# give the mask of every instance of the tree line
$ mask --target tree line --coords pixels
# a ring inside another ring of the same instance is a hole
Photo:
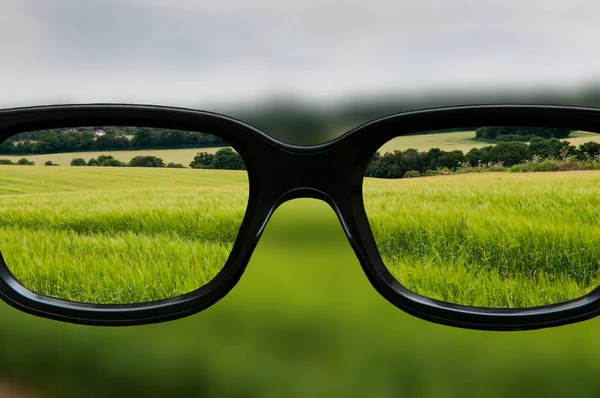
[[[376,153],[371,159],[366,170],[366,177],[387,178],[400,178],[420,175],[443,169],[455,170],[463,166],[475,167],[489,165],[497,165],[508,167],[536,159],[563,159],[570,158],[580,161],[597,160],[600,156],[600,143],[589,142],[576,147],[556,138],[548,138],[534,137],[528,142],[500,142],[494,145],[478,148],[474,148],[465,154],[461,150],[445,151],[435,148],[425,152],[412,149],[401,151],[388,152],[384,154]]]
[[[163,159],[155,156],[135,156],[128,162],[124,162],[117,159],[110,155],[101,155],[96,158],[93,158],[86,162],[84,158],[74,158],[70,163],[71,166],[91,166],[114,167],[156,167],[179,168],[184,168],[186,167],[179,163],[165,163]]]
[[[569,137],[572,131],[572,129],[535,127],[519,126],[492,126],[488,127],[481,127],[475,130],[476,139],[492,140],[497,141],[530,141],[533,137],[550,138],[556,138],[560,139]]]
[[[110,155],[101,155],[96,158],[93,158],[86,162],[84,158],[75,158],[70,163],[71,166],[91,166],[114,167],[146,167],[187,168],[182,163],[165,163],[163,159],[156,156],[136,156],[128,162],[121,161]],[[196,169],[213,169],[236,170],[244,170],[245,166],[241,157],[230,148],[222,148],[214,154],[203,152],[199,152],[190,163],[189,167]]]
[[[140,127],[111,127],[98,126],[93,127],[45,130],[22,133],[8,139],[0,144],[0,154],[9,155],[26,155],[109,150],[169,149],[196,148],[228,146],[227,142],[220,138],[206,133],[167,129]]]
[[[128,163],[117,159],[110,155],[101,155],[87,161],[82,158],[75,158],[71,160],[70,165],[78,167],[87,166],[114,167],[123,167],[186,168],[183,164],[171,162],[167,163],[161,158],[154,156],[135,156]],[[189,167],[197,169],[245,170],[245,166],[241,157],[234,151],[230,148],[223,148],[212,154],[205,152],[199,152],[189,164]],[[36,163],[23,158],[15,162],[9,159],[0,159],[0,165],[33,165]],[[45,166],[57,166],[59,165],[49,160],[45,162]]]

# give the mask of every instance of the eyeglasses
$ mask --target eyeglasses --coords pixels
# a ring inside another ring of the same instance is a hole
[[[0,119],[0,296],[11,306],[34,315],[74,323],[94,325],[136,325],[173,320],[200,312],[225,296],[238,282],[273,211],[285,201],[303,197],[322,199],[334,209],[369,281],[382,296],[401,310],[428,321],[463,328],[493,330],[524,330],[564,325],[595,317],[600,309],[600,139],[600,110],[592,108],[513,105],[471,106],[432,109],[397,114],[369,122],[326,144],[302,147],[281,142],[244,123],[222,115],[179,108],[130,105],[68,105],[1,110]]]

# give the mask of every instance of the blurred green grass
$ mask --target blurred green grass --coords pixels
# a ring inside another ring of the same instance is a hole
[[[312,200],[297,200],[283,205],[273,216],[240,283],[226,298],[207,310],[189,318],[162,324],[122,328],[101,328],[65,324],[22,314],[4,305],[0,306],[0,378],[33,388],[43,396],[78,397],[131,397],[282,397],[503,397],[507,396],[594,397],[600,395],[599,363],[600,341],[596,338],[597,320],[548,330],[508,333],[469,331],[432,324],[406,315],[379,296],[363,274],[333,212],[326,204]]]

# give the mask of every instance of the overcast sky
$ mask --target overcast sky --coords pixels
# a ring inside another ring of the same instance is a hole
[[[260,0],[162,0],[0,0],[0,107],[69,102],[129,102],[167,104],[198,107],[221,103],[259,102],[276,94],[287,94],[328,102],[360,95],[397,92],[418,93],[444,89],[503,88],[553,86],[568,87],[600,80],[600,1],[514,0],[420,0],[416,1]]]

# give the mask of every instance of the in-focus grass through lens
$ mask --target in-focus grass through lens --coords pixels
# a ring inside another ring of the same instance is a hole
[[[218,138],[207,134],[145,128],[105,127],[101,129],[60,129],[51,131],[26,133],[12,139],[11,156],[0,156],[4,164],[0,165],[0,251],[10,270],[25,287],[39,294],[72,301],[101,304],[123,304],[147,302],[174,297],[198,289],[214,278],[227,261],[245,212],[248,198],[248,179],[240,157]],[[93,150],[108,133],[112,135],[107,151],[67,153],[57,151],[74,148],[64,137],[83,142],[82,147]],[[176,162],[165,162],[163,151],[182,153]],[[164,149],[152,149],[162,137]],[[34,156],[45,156],[49,158],[41,164]],[[43,155],[26,155],[30,151],[47,153]],[[46,146],[50,140],[57,143],[54,148]]]
[[[529,137],[520,137],[514,132],[504,132],[504,137],[482,137],[482,131],[490,133],[494,128],[450,132],[446,131],[401,138],[405,146],[392,152],[382,150],[371,160],[363,186],[364,203],[373,234],[384,263],[393,276],[408,289],[425,296],[452,303],[471,306],[511,308],[532,307],[563,302],[581,297],[600,285],[598,274],[600,258],[600,164],[598,160],[600,145],[594,143],[575,146],[568,143],[570,134],[579,135],[590,133],[566,131],[564,137],[553,138],[539,137],[549,129],[528,128]],[[487,143],[483,147],[462,151],[447,147],[448,142],[464,141],[468,133],[472,142]],[[410,138],[417,142],[425,140],[433,147],[428,150],[411,149]],[[396,144],[392,141],[382,148]]]

